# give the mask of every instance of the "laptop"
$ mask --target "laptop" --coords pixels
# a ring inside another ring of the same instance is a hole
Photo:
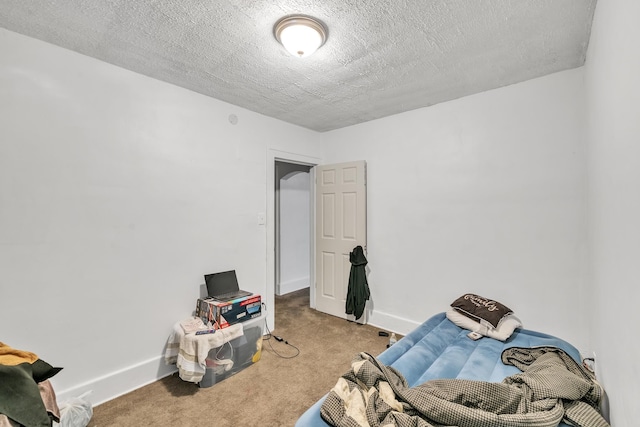
[[[208,296],[220,301],[225,302],[247,296],[254,295],[250,292],[240,290],[239,287],[235,270],[226,271],[218,273],[208,274],[204,276],[208,294]]]

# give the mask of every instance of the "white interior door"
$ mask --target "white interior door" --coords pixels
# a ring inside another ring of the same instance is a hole
[[[346,319],[355,320],[354,316],[345,314],[345,307],[350,269],[349,253],[360,244],[366,250],[366,164],[363,160],[355,162],[316,166],[316,225],[315,280],[316,309],[329,314]],[[357,322],[366,323],[366,309],[364,314]]]

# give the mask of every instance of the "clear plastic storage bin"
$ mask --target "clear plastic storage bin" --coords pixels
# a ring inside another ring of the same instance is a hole
[[[243,335],[225,343],[219,347],[211,349],[206,360],[207,367],[205,374],[198,386],[203,388],[210,387],[242,370],[260,360],[262,347],[262,339],[264,331],[264,323],[265,319],[262,315],[261,317],[249,320],[242,323],[243,327]],[[224,333],[224,328],[214,333]]]

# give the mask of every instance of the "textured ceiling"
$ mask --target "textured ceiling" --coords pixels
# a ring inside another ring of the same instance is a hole
[[[596,0],[294,0],[288,1],[208,0],[0,0],[0,27],[55,44],[154,78],[172,83],[232,104],[317,131],[327,131],[426,106],[579,66],[584,63]],[[273,36],[273,24],[282,17],[294,13],[302,13],[321,19],[329,29],[328,42],[309,58],[300,59],[290,56]]]

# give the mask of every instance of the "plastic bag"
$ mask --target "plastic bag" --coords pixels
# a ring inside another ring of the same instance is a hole
[[[72,398],[58,405],[60,410],[60,423],[53,423],[54,426],[67,427],[86,427],[89,423],[92,417],[93,413],[92,405],[89,401],[84,399],[90,392],[87,392],[80,396]]]

